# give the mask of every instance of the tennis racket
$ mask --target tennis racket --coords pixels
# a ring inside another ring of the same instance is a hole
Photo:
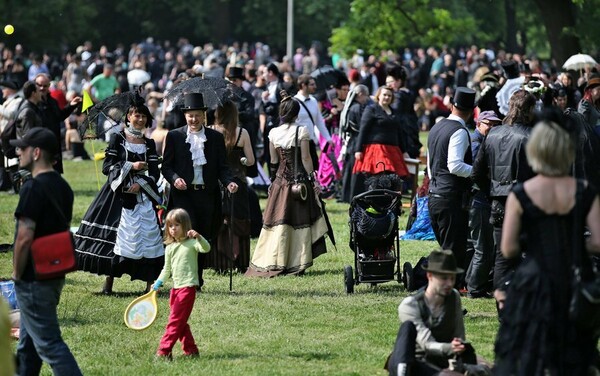
[[[151,290],[151,291],[133,300],[126,309],[124,315],[124,320],[127,327],[136,330],[142,330],[147,328],[155,321],[158,312],[157,301],[157,290]]]

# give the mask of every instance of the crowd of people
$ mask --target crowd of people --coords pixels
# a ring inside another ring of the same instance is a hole
[[[600,204],[596,188],[600,183],[600,77],[594,67],[577,79],[536,58],[479,48],[406,49],[402,55],[387,51],[366,57],[359,51],[350,59],[333,58],[327,86],[322,84],[325,73],[313,72],[324,62],[314,47],[278,62],[263,44],[195,47],[182,38],[176,46],[155,44],[151,38],[126,50],[122,46],[110,53],[104,45],[96,52],[88,42],[61,60],[24,54],[22,48],[3,48],[1,130],[14,122],[17,159],[3,148],[2,189],[15,191],[11,175],[21,176],[16,167],[31,171],[35,183],[51,178],[60,186],[62,172],[61,149],[82,143],[70,130],[79,129],[86,115],[81,111],[82,97],[89,95],[97,104],[116,94],[128,97],[120,123],[107,113],[90,132],[108,142],[102,169],[108,179],[88,210],[74,238],[79,269],[106,276],[102,293],[112,294],[113,278],[127,275],[157,289],[170,274],[174,278],[170,323],[156,355],[169,359],[174,342],[181,337],[186,355],[198,354],[187,322],[196,290],[202,290],[204,267],[222,271],[233,268],[248,276],[303,275],[317,257],[326,252],[325,236],[335,233],[328,223],[323,199],[334,197],[342,203],[369,189],[364,184],[372,176],[392,175],[404,179],[403,191],[419,176],[408,171],[406,159],[426,159],[428,209],[434,234],[442,250],[433,252],[426,267],[428,286],[399,304],[400,332],[386,367],[393,376],[434,374],[458,361],[475,365],[474,349],[465,337],[461,298],[496,298],[501,325],[495,348],[498,374],[584,374],[598,363],[598,332],[581,331],[569,317],[575,254],[583,260],[581,276],[589,282],[597,272],[597,260],[587,254],[600,251]],[[42,234],[34,225],[43,220],[32,206],[39,198],[38,186],[28,182],[21,186],[15,256],[16,292],[25,305],[32,296],[30,282],[43,285],[59,296],[64,277],[51,283],[34,280],[26,253],[28,241]],[[170,90],[195,77],[226,78],[238,91],[234,98],[209,109],[201,93],[186,93],[180,106],[167,99]],[[66,346],[47,350],[61,357],[38,355],[39,339],[26,333],[40,323],[26,316],[18,358],[35,357],[34,366],[46,360],[53,368],[74,362]],[[251,189],[247,177],[264,178],[269,170],[268,197],[256,250],[250,254]],[[167,212],[163,240],[154,209],[166,198]],[[61,202],[68,223],[72,206],[66,192]],[[574,249],[572,238],[582,239],[589,229],[584,248]],[[465,366],[466,372],[488,374],[487,367]],[[429,131],[426,152],[419,140],[420,131]],[[47,306],[56,315],[56,301]]]

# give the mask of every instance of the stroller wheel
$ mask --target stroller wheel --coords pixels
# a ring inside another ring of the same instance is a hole
[[[345,266],[344,269],[344,282],[346,290],[347,293],[350,294],[354,292],[354,284],[353,271],[351,266]]]
[[[407,291],[413,291],[414,286],[413,274],[413,270],[412,266],[410,262],[406,262],[403,264],[402,275],[402,279],[404,286]]]

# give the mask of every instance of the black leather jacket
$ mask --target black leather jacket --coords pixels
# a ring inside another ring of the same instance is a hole
[[[525,151],[525,146],[532,128],[519,124],[503,125],[492,128],[483,142],[478,153],[473,166],[471,178],[480,188],[484,192],[489,192],[490,198],[507,197],[515,183],[527,180],[535,175],[527,161]]]

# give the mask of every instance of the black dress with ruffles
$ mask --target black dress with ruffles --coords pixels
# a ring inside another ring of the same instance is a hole
[[[541,375],[586,375],[588,367],[597,352],[594,338],[588,333],[579,332],[568,318],[568,313],[572,290],[572,253],[573,231],[577,231],[583,237],[583,225],[579,229],[574,228],[574,207],[567,215],[547,214],[535,205],[526,193],[521,183],[512,188],[523,209],[521,237],[526,256],[516,271],[509,286],[502,321],[495,346],[496,360],[495,374],[532,376]],[[585,223],[585,219],[597,194],[593,187],[587,186],[582,190],[582,199],[580,203],[581,223]],[[590,263],[585,263],[582,274],[589,277],[592,273]],[[582,248],[582,260],[590,259]]]
[[[122,219],[123,208],[134,209],[137,205],[138,196],[143,195],[155,205],[160,203],[160,196],[156,182],[159,178],[158,159],[154,141],[144,137],[147,152],[140,154],[126,150],[124,132],[112,135],[106,150],[106,155],[103,165],[103,173],[109,177],[96,197],[90,205],[74,237],[75,251],[79,270],[101,275],[120,277],[124,274],[130,275],[131,279],[152,282],[158,277],[164,263],[164,250],[158,226],[154,218],[144,218],[131,222],[135,228],[130,229],[148,249],[161,249],[160,255],[153,254],[154,257],[144,257],[137,259],[121,256],[114,253],[120,226],[124,226]],[[124,174],[124,167],[126,162],[148,161],[148,174],[137,174],[137,181],[142,187],[138,195],[124,193],[125,187],[132,183],[137,171],[130,170]],[[149,232],[153,234],[150,239],[143,236]],[[149,223],[151,228],[139,228]],[[152,244],[144,243],[151,240]],[[152,211],[151,216],[157,215]]]

